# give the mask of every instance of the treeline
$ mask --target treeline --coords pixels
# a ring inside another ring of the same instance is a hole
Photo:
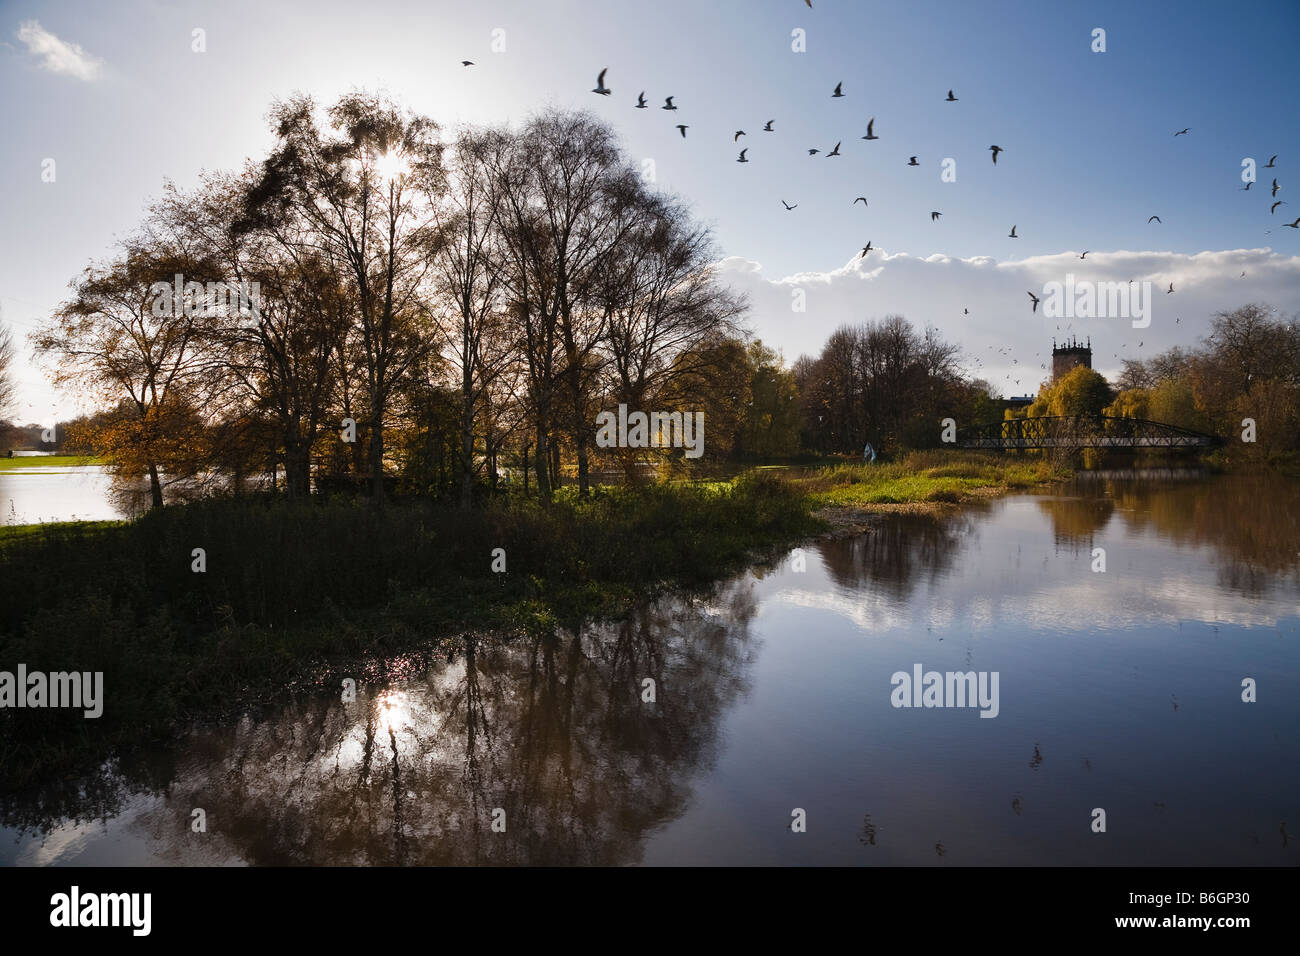
[[[1255,442],[1233,444],[1264,455],[1300,449],[1300,321],[1279,316],[1272,307],[1249,303],[1234,310],[1217,313],[1211,320],[1210,332],[1197,348],[1176,347],[1147,359],[1122,359],[1122,371],[1113,386],[1095,371],[1081,367],[1042,388],[1033,404],[1009,415],[1040,416],[1100,414],[1157,421],[1225,437],[1240,438],[1245,418],[1255,421]]]
[[[638,409],[696,407],[702,401],[745,409],[755,350],[740,341],[744,302],[714,280],[711,236],[678,201],[654,191],[623,156],[610,129],[584,113],[545,112],[518,129],[465,130],[444,143],[435,124],[380,96],[355,92],[323,113],[305,96],[275,104],[271,116],[276,142],[269,156],[236,174],[208,173],[193,192],[170,188],[113,258],[90,266],[73,284],[73,295],[33,340],[38,352],[54,360],[57,381],[87,389],[112,411],[82,423],[75,442],[111,460],[122,474],[148,477],[154,505],[161,505],[163,483],[220,471],[239,483],[274,463],[290,496],[305,495],[316,478],[364,479],[382,500],[386,477],[421,492],[454,493],[468,503],[478,482],[493,482],[507,465],[548,498],[565,463],[573,463],[583,493],[589,485],[596,413],[621,402]],[[730,435],[711,428],[710,447],[740,442],[742,427]]]

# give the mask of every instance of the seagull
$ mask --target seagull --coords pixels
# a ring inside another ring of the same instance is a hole
[[[953,90],[949,89],[946,102],[955,102],[959,100],[954,95]]]
[[[1020,238],[1016,234],[1016,227],[1014,224],[1009,235],[1010,238]]]
[[[745,154],[747,153],[747,148],[741,150],[738,158],[737,162],[744,163],[748,162]]]
[[[600,71],[598,78],[598,86],[591,91],[592,92],[602,95],[610,95],[612,90],[604,86],[604,79],[608,69],[607,67]]]
[[[780,200],[787,211],[797,208],[797,204],[792,205],[787,203],[786,204],[784,200]]]
[[[937,220],[943,213],[936,211],[932,211],[930,214],[932,222]]]
[[[1286,201],[1275,201],[1272,205],[1270,210],[1270,214],[1274,213],[1276,208],[1278,205],[1287,204]]]
[[[740,136],[748,135],[744,130],[737,130],[733,136],[733,143],[738,140]]]
[[[1284,223],[1283,225],[1290,228],[1296,229],[1300,229],[1300,216],[1294,222],[1290,223]]]
[[[809,148],[808,151],[808,155],[814,155],[821,151],[816,148]]]
[[[641,109],[648,108],[646,100],[644,90],[639,95],[638,102],[635,107]]]
[[[872,243],[869,241],[862,251],[859,258],[864,257],[872,250]]]
[[[831,152],[827,154],[827,158],[840,155],[839,148],[841,144],[840,142],[837,142],[835,147]]]
[[[1036,313],[1036,308],[1040,301],[1041,300],[1031,292],[1027,292],[1032,301],[1032,307],[1031,311]]]
[[[1274,178],[1272,184],[1272,189],[1271,196],[1275,197],[1276,192],[1280,190],[1280,187],[1277,182],[1276,178]]]
[[[762,131],[774,131],[773,126],[774,120],[768,120],[764,126]]]
[[[1175,133],[1174,136],[1183,135],[1189,132],[1190,128],[1187,128]]]
[[[681,133],[682,138],[686,138],[686,131],[689,127],[687,125],[679,124],[676,127]]]
[[[845,96],[842,92],[842,81],[836,86],[832,96],[836,98]]]
[[[1148,224],[1153,221],[1160,223],[1162,223],[1162,221],[1158,216],[1154,215],[1148,219]]]
[[[463,67],[467,67],[475,65],[473,61],[461,61]]]
[[[868,204],[868,203],[865,197],[860,196],[856,197],[852,204],[856,204],[859,201],[863,202],[865,208]]]
[[[912,166],[919,166],[916,156],[911,156],[907,165]]]
[[[1089,251],[1087,249],[1084,253],[1079,256],[1080,260],[1085,259]]]
[[[991,145],[988,149],[992,151],[992,159],[994,164],[996,165],[998,154],[1004,149],[996,145]]]
[[[873,133],[874,120],[873,116],[869,121],[867,128],[867,133],[861,138],[865,140],[874,140],[880,138]]]
[[[666,110],[676,110],[677,108],[673,103],[674,96],[668,96],[665,101],[665,105],[660,108]]]
[[[1277,158],[1277,154],[1274,154],[1269,161],[1263,168],[1274,168],[1274,162]]]
[[[1171,281],[1169,288],[1166,293],[1167,294],[1172,294],[1174,291],[1173,284]]]

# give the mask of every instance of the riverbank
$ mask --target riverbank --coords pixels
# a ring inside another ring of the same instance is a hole
[[[1049,480],[1058,473],[1039,464],[936,452],[894,464],[752,472],[728,482],[654,484],[637,488],[601,488],[587,501],[566,492],[548,508],[531,501],[499,502],[467,512],[399,499],[380,511],[363,503],[256,498],[208,500],[151,513],[134,522],[69,523],[0,529],[0,605],[10,610],[0,623],[0,667],[104,673],[105,715],[89,721],[75,711],[0,709],[0,791],[31,786],[118,748],[171,739],[185,725],[280,702],[297,688],[336,687],[344,676],[363,681],[389,679],[453,648],[464,633],[549,634],[595,619],[620,617],[642,600],[667,590],[697,591],[814,535],[841,530],[891,507],[937,508]]]
[[[22,455],[11,458],[0,456],[0,472],[9,471],[37,471],[44,469],[93,466],[107,464],[104,460],[89,456],[53,455]]]

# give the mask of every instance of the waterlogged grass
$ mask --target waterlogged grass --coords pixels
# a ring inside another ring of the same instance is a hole
[[[1029,487],[1067,477],[1068,471],[1045,461],[989,457],[973,454],[934,452],[917,452],[896,463],[871,465],[855,463],[812,471],[790,478],[791,483],[807,494],[813,507],[861,508],[880,505],[956,502]]]
[[[0,471],[36,470],[97,465],[105,464],[104,460],[89,456],[57,456],[19,456],[12,458],[0,457]]]

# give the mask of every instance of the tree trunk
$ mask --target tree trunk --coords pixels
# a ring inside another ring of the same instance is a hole
[[[384,488],[383,457],[384,449],[383,440],[382,411],[377,411],[372,415],[371,424],[371,433],[369,439],[369,466],[371,470],[371,493],[376,506],[383,507],[385,495]]]
[[[164,506],[162,490],[158,469],[156,465],[151,463],[148,469],[150,482],[151,500],[151,508],[156,509],[160,509]]]

